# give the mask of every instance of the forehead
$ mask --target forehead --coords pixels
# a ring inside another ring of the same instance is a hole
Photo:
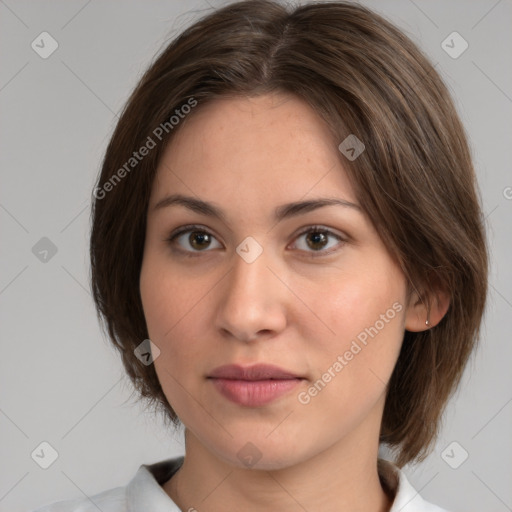
[[[159,163],[153,190],[153,204],[164,194],[180,192],[210,198],[218,202],[235,194],[243,194],[248,202],[252,200],[268,202],[272,197],[278,203],[297,200],[308,194],[338,196],[348,200],[356,200],[337,148],[337,143],[326,123],[307,103],[294,96],[276,93],[254,97],[225,98],[214,100],[203,106],[199,105],[178,130],[165,150]]]

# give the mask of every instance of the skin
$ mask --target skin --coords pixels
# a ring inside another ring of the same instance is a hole
[[[273,218],[273,209],[285,203],[328,197],[358,203],[335,142],[323,121],[306,103],[290,95],[272,94],[257,97],[220,99],[199,108],[185,120],[161,158],[150,199],[140,285],[141,296],[150,339],[162,352],[153,362],[165,395],[185,427],[186,455],[182,469],[162,487],[183,511],[193,507],[202,512],[225,510],[264,511],[389,511],[392,502],[381,487],[377,471],[378,441],[387,385],[400,351],[404,330],[426,330],[427,311],[414,292],[409,296],[405,277],[364,212],[356,207],[330,205],[277,222]],[[252,407],[237,405],[223,397],[206,377],[217,366],[232,363],[251,365],[258,362],[274,364],[305,377],[295,389],[266,406]],[[353,340],[397,303],[403,307],[306,405],[298,400],[350,347]],[[216,204],[224,213],[226,222],[176,205],[155,209],[155,205],[167,195],[179,193]],[[235,250],[248,235],[254,238],[264,250],[252,263],[247,263]],[[189,224],[198,224],[211,238],[199,239],[188,232],[171,242],[166,241],[175,229]],[[250,468],[236,454],[250,441],[262,457]],[[440,321],[449,304],[439,299],[430,312],[431,327]],[[333,232],[323,242],[302,231],[316,225]]]

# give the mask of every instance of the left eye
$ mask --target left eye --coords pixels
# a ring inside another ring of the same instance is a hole
[[[330,254],[332,252],[332,244],[329,250],[324,250],[328,245],[329,238],[333,238],[340,243],[345,242],[345,239],[341,236],[327,229],[320,226],[310,227],[310,228],[298,235],[297,240],[306,235],[306,239],[305,237],[307,247],[313,249],[313,252],[320,252],[320,255]],[[311,256],[316,256],[316,254],[311,254]],[[305,249],[308,253],[307,249]]]
[[[171,246],[178,245],[183,248],[183,239],[188,243],[192,250],[184,249],[184,252],[191,256],[205,251],[211,247],[212,240],[216,240],[215,236],[210,233],[200,226],[186,226],[173,234],[166,240]],[[300,240],[303,236],[305,241],[299,249],[307,252],[311,252],[310,256],[318,256],[313,253],[320,253],[319,256],[332,253],[332,243],[329,248],[329,239],[334,239],[341,244],[346,241],[343,237],[326,228],[319,226],[313,226],[297,235],[296,240]],[[218,246],[213,248],[219,248],[222,246],[217,242]],[[324,250],[327,246],[330,250]]]

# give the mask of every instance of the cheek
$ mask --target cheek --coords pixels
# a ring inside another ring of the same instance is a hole
[[[331,325],[337,335],[313,337],[317,344],[309,357],[313,378],[308,387],[298,398],[301,404],[306,403],[302,412],[318,419],[314,420],[327,439],[348,433],[372,414],[379,414],[380,408],[384,403],[384,394],[398,357],[403,336],[403,310],[398,302],[393,302],[389,296],[372,302],[364,292],[351,294],[347,293],[341,301],[341,307],[331,302],[332,309],[337,311]],[[325,423],[326,411],[332,422]],[[379,317],[384,314],[384,321]]]
[[[312,309],[324,322],[324,327],[329,333],[328,338],[347,341],[359,337],[364,338],[364,334],[370,329],[373,333],[375,326],[379,332],[383,332],[399,334],[403,324],[405,292],[405,284],[401,275],[388,268],[386,272],[362,272],[337,276],[335,280],[331,280],[328,286],[309,296],[314,298]]]
[[[154,362],[158,367],[158,360],[172,360],[170,352],[174,349],[169,342],[181,328],[192,308],[195,301],[189,287],[176,276],[170,275],[164,264],[150,254],[145,257],[141,270],[140,285],[140,292],[149,338],[161,349],[161,356]]]
[[[152,265],[147,259],[147,265],[143,265],[141,272],[140,289],[149,338],[160,348],[160,355],[154,360],[155,370],[168,401],[173,409],[180,418],[187,417],[187,412],[190,407],[190,401],[189,394],[183,390],[193,389],[193,383],[190,378],[198,373],[197,361],[201,360],[201,353],[200,348],[194,340],[196,335],[190,324],[194,309],[200,298],[200,292],[193,293],[183,280],[164,272],[158,272],[158,265]],[[186,338],[186,343],[181,342]]]
[[[332,392],[323,394],[325,399],[336,396],[340,404],[350,402],[355,396],[371,401],[382,392],[392,372],[398,357],[403,338],[405,306],[405,279],[395,268],[388,265],[384,271],[380,271],[378,265],[374,265],[374,271],[347,273],[342,274],[320,292],[308,295],[314,302],[312,308],[324,322],[319,332],[319,321],[315,318],[311,321],[307,336],[316,341],[316,350],[312,352],[312,365],[317,377],[327,381],[330,375],[325,372],[336,375],[329,386]]]

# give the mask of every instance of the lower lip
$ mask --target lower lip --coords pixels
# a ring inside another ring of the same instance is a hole
[[[212,381],[218,391],[226,398],[237,404],[252,407],[265,405],[275,400],[297,386],[302,379],[263,380],[255,381],[237,380],[218,378],[211,378]]]

